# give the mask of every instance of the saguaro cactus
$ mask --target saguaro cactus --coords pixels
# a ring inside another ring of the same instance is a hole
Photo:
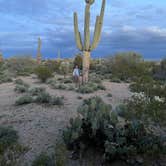
[[[41,48],[42,42],[39,36],[38,41],[38,45],[37,58],[37,64],[41,64],[41,57],[42,59],[41,54]]]
[[[103,22],[104,13],[105,7],[105,0],[102,0],[102,5],[100,15],[96,17],[95,29],[92,43],[90,43],[90,7],[94,2],[96,0],[85,0],[86,4],[85,11],[85,15],[84,32],[84,44],[82,43],[81,34],[79,31],[78,24],[78,19],[76,11],[74,14],[74,27],[76,43],[79,50],[83,51],[83,81],[84,83],[88,81],[89,70],[90,62],[90,52],[96,48],[98,44],[100,39]]]
[[[1,52],[0,53],[0,63],[3,62],[3,56]]]
[[[58,54],[57,59],[59,63],[61,60],[61,54],[60,50],[58,50]]]

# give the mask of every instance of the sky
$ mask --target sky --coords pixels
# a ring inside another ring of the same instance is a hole
[[[3,54],[4,57],[31,55],[35,57],[37,53],[37,45],[38,37],[41,37],[42,43],[42,52],[43,58],[57,58],[59,49],[63,58],[72,57],[80,52],[79,51],[76,46],[74,37],[73,18],[73,12],[76,11],[78,15],[79,28],[83,37],[85,0],[26,0],[0,0],[0,50]],[[106,0],[106,5],[104,21],[100,42],[96,50],[92,51],[92,57],[98,57],[100,58],[105,56],[112,55],[118,52],[129,51],[137,52],[143,55],[145,59],[160,59],[166,57],[166,0]],[[91,23],[90,27],[91,31],[91,37],[93,37],[94,26],[96,17],[100,12],[102,0],[95,0],[95,2],[91,7]]]

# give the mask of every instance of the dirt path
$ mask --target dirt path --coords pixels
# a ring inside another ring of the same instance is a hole
[[[78,96],[82,96],[83,99],[94,96],[98,96],[102,97],[105,102],[113,105],[114,108],[117,105],[122,102],[122,100],[127,98],[131,96],[131,94],[128,89],[128,84],[121,83],[121,84],[107,82],[103,82],[106,88],[106,91],[98,91],[92,94],[86,94],[82,95],[72,91],[60,90],[55,90],[48,87],[48,85],[44,84],[37,83],[37,81],[31,77],[22,77],[22,79],[32,87],[45,87],[48,92],[52,95],[63,96],[65,97],[65,103],[63,107],[52,106],[48,106],[35,104],[30,104],[22,106],[14,106],[15,101],[18,96],[21,96],[14,92],[15,85],[12,83],[6,83],[0,85],[0,125],[9,125],[14,127],[18,131],[20,138],[20,142],[24,145],[29,147],[30,149],[26,154],[22,160],[21,163],[22,166],[30,166],[30,164],[34,159],[37,155],[44,151],[49,151],[51,152],[54,148],[55,142],[58,137],[60,132],[68,123],[70,118],[77,116],[77,108],[83,101],[78,99]],[[112,98],[107,97],[108,92],[112,94]]]

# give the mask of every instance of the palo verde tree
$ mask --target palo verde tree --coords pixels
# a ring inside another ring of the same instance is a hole
[[[41,57],[42,59],[41,54],[41,48],[42,42],[39,36],[38,40],[38,44],[37,57],[37,64],[41,64]]]
[[[96,21],[94,34],[92,43],[90,43],[90,7],[94,2],[96,0],[85,0],[86,4],[85,11],[85,15],[84,32],[84,42],[83,44],[81,37],[81,33],[79,32],[78,23],[78,19],[76,11],[74,14],[74,27],[76,43],[79,50],[81,50],[83,53],[83,83],[88,82],[88,78],[90,62],[90,52],[96,48],[98,44],[100,39],[103,22],[104,13],[105,7],[105,0],[102,0],[102,5],[100,15],[96,17]]]

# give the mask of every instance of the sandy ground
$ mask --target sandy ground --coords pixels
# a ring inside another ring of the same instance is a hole
[[[42,152],[46,151],[51,152],[54,148],[56,141],[60,134],[60,132],[68,123],[70,118],[77,116],[77,108],[83,101],[78,99],[78,96],[82,96],[83,99],[93,96],[101,96],[106,103],[112,104],[113,108],[120,103],[125,99],[130,97],[131,93],[128,88],[129,85],[124,83],[117,83],[103,82],[106,88],[106,91],[98,91],[92,94],[86,94],[82,95],[73,91],[59,90],[51,89],[47,86],[49,85],[37,83],[37,81],[31,77],[21,77],[24,81],[33,87],[45,87],[48,92],[53,95],[61,96],[65,96],[65,103],[63,107],[51,106],[42,105],[34,104],[30,104],[22,106],[14,106],[15,100],[21,94],[17,94],[14,90],[15,84],[13,83],[6,83],[0,85],[0,125],[12,126],[19,132],[20,142],[24,145],[29,147],[29,150],[23,158],[22,157],[21,166],[30,166],[35,157]],[[108,92],[112,94],[112,98],[107,97]]]

